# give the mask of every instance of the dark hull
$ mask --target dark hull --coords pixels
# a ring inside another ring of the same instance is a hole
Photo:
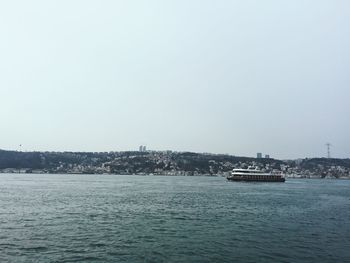
[[[281,177],[273,176],[260,177],[260,178],[245,176],[232,176],[226,178],[230,181],[236,181],[253,182],[285,182],[285,178]]]

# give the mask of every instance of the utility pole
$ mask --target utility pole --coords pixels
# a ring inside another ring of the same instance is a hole
[[[332,145],[329,143],[326,143],[327,151],[327,156],[328,160],[330,157],[331,159],[330,148]]]

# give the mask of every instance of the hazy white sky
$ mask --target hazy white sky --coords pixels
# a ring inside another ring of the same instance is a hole
[[[333,157],[350,157],[350,0],[300,0],[288,1],[274,0],[208,1],[204,0],[92,1],[83,0],[35,1],[10,1],[0,2],[0,118],[1,124],[0,149],[18,149],[18,144],[23,144],[23,150],[92,151],[133,150],[143,143],[150,149],[163,150],[167,149],[255,156],[256,152],[267,153],[276,158],[289,158],[322,156],[326,154],[325,142],[333,143],[332,153]]]

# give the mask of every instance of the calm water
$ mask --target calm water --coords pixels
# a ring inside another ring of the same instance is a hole
[[[222,177],[177,177],[90,175],[12,175],[0,174],[0,262],[191,262],[350,262],[350,181],[342,180],[290,180],[285,183],[242,183],[228,182]]]

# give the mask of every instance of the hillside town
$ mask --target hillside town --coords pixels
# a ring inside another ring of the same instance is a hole
[[[0,150],[0,173],[30,173],[41,174],[45,173],[64,174],[106,174],[129,175],[156,175],[179,176],[197,176],[201,175],[214,176],[228,176],[233,169],[254,167],[265,172],[283,174],[284,177],[291,178],[339,178],[350,179],[350,159],[318,158],[309,158],[294,160],[279,160],[258,154],[256,158],[217,154],[184,152],[164,151],[148,151],[144,148],[140,147],[140,151],[116,152],[30,152],[8,151]]]

